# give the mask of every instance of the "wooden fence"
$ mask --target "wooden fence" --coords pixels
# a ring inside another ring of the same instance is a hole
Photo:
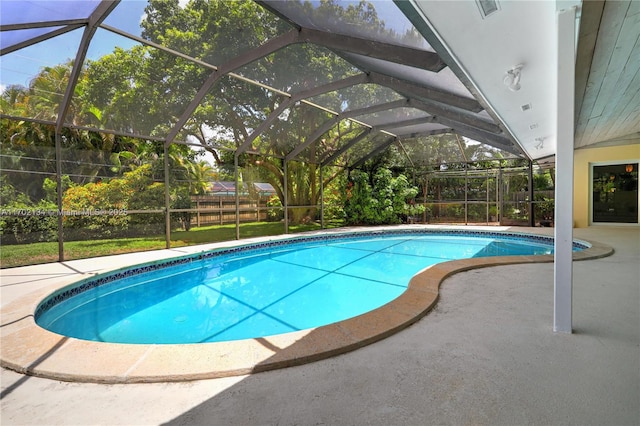
[[[196,210],[192,212],[191,221],[191,226],[201,226],[217,224],[235,223],[236,217],[236,201],[235,196],[213,196],[208,195],[204,196],[191,196],[192,208]],[[240,222],[267,221],[267,202],[270,197],[261,197],[257,198],[253,197],[242,196],[239,200]]]

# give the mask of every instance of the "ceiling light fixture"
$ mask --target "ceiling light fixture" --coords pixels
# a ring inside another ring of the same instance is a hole
[[[504,77],[503,82],[511,91],[518,91],[521,87],[520,83],[521,75],[521,71],[524,65],[520,64],[507,71]]]
[[[533,147],[538,150],[542,149],[544,146],[544,139],[545,141],[546,137],[538,137],[534,139],[536,140],[534,141],[539,142]]]

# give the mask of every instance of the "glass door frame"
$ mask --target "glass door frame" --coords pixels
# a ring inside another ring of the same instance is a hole
[[[613,222],[594,222],[593,219],[594,210],[593,189],[594,167],[634,164],[636,167],[640,167],[640,159],[629,159],[624,161],[620,160],[599,162],[589,162],[589,186],[588,191],[589,203],[588,222],[589,226],[628,226],[635,227],[640,226],[640,187],[638,191],[638,216],[635,223]]]

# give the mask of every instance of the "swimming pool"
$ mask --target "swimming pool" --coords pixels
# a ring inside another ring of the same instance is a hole
[[[256,338],[320,327],[360,315],[385,305],[405,292],[412,277],[425,268],[442,262],[459,259],[498,256],[552,254],[554,241],[548,237],[498,233],[395,231],[306,237],[206,252],[169,261],[144,265],[89,279],[51,295],[37,307],[35,317],[38,325],[55,333],[84,340],[118,343],[157,344],[204,343]],[[575,242],[574,250],[587,247]]]

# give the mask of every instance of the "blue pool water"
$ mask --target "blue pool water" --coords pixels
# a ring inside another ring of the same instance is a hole
[[[190,257],[169,266],[146,267],[100,279],[95,278],[52,296],[40,305],[36,313],[36,322],[42,327],[59,334],[86,340],[125,343],[192,343],[224,341],[260,337],[316,327],[340,321],[375,309],[395,299],[405,291],[412,276],[428,266],[448,260],[485,256],[547,254],[552,253],[552,241],[546,242],[493,235],[481,236],[413,233],[400,234],[395,233],[354,237],[308,239],[239,250],[229,250],[207,256]]]

